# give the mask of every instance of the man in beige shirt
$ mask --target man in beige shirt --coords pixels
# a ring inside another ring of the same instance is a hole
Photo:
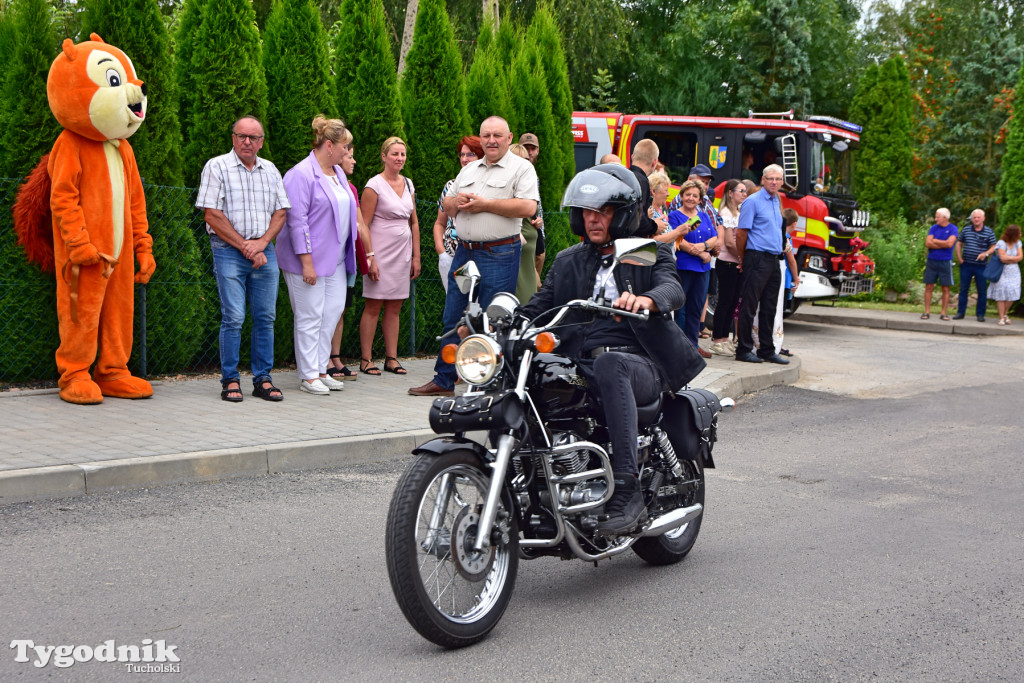
[[[521,256],[520,234],[522,221],[536,214],[539,197],[537,179],[533,166],[529,161],[509,152],[513,138],[506,120],[496,116],[485,119],[481,125],[480,136],[485,155],[483,159],[467,164],[455,179],[449,194],[444,200],[444,212],[455,221],[458,243],[449,274],[449,283],[443,317],[443,333],[447,333],[457,325],[468,303],[468,297],[454,285],[454,273],[472,259],[481,272],[481,281],[478,288],[480,305],[485,309],[497,292],[515,292]],[[409,394],[421,396],[452,396],[456,377],[455,367],[444,362],[439,353],[435,366],[435,377],[425,385],[409,389]]]

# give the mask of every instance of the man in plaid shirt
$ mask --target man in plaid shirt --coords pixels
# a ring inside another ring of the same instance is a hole
[[[256,118],[247,116],[236,121],[232,128],[232,151],[209,160],[203,170],[196,206],[204,210],[212,251],[222,315],[219,342],[222,371],[222,399],[231,402],[242,402],[238,368],[242,326],[248,299],[253,320],[251,357],[254,389],[253,395],[269,401],[283,401],[283,393],[273,385],[270,373],[273,366],[274,330],[279,272],[273,240],[283,227],[290,204],[280,174],[274,164],[257,156],[264,142],[264,128]]]

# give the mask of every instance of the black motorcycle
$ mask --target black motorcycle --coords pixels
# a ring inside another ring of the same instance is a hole
[[[429,418],[432,430],[443,435],[414,449],[415,459],[400,478],[391,500],[386,529],[386,560],[392,588],[404,616],[423,637],[443,647],[462,647],[482,640],[499,621],[511,597],[520,560],[552,556],[598,562],[631,549],[650,564],[665,565],[680,562],[693,547],[700,529],[705,503],[705,468],[711,467],[719,413],[734,403],[699,388],[664,395],[650,405],[638,406],[638,465],[648,520],[630,534],[609,536],[597,532],[604,504],[612,497],[614,482],[603,412],[572,359],[552,353],[559,342],[553,331],[571,310],[580,309],[599,315],[646,317],[610,307],[600,300],[574,300],[529,322],[516,315],[519,302],[512,294],[498,293],[484,311],[474,299],[480,272],[471,261],[456,273],[456,283],[470,298],[463,322],[472,333],[443,352],[470,388],[463,396],[434,399]],[[615,263],[654,265],[657,245],[650,240],[626,239],[615,241]],[[551,319],[538,327],[536,319]]]

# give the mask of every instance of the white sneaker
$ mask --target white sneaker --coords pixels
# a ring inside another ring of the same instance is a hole
[[[330,394],[330,389],[318,378],[311,381],[300,380],[300,390],[315,395],[321,395],[325,396]]]
[[[327,375],[319,378],[319,382],[326,386],[331,391],[341,391],[345,388],[344,382]]]
[[[735,356],[735,350],[728,341],[723,342],[714,342],[710,344],[709,349],[713,354],[723,356]]]

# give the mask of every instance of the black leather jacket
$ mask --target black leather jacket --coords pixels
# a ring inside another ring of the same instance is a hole
[[[660,313],[652,314],[648,322],[627,317],[639,344],[660,369],[673,391],[680,389],[700,373],[707,365],[673,320],[671,313],[683,306],[685,297],[676,275],[676,265],[669,244],[659,244],[657,263],[653,266],[618,265],[613,274],[620,292],[628,291],[652,298]],[[519,311],[531,319],[547,310],[575,299],[586,299],[592,297],[596,276],[601,264],[601,254],[588,241],[565,249],[558,254],[540,289]],[[584,326],[572,324],[587,320],[594,314],[582,311],[573,311],[563,321],[556,332],[562,341],[557,353],[575,358],[580,358]],[[543,317],[538,323],[547,322]]]

